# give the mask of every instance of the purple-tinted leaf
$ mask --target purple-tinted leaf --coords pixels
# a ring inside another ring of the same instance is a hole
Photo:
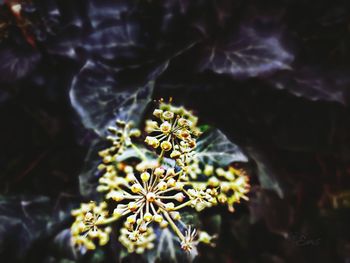
[[[72,105],[80,116],[83,123],[87,128],[95,130],[99,134],[106,132],[106,127],[118,118],[126,120],[132,120],[137,123],[142,115],[142,113],[150,99],[153,91],[154,80],[166,69],[167,63],[157,66],[151,65],[145,68],[140,67],[131,69],[114,69],[93,61],[88,61],[75,78],[74,78],[70,92],[70,97]]]
[[[31,242],[42,234],[48,226],[47,224],[51,217],[52,207],[49,199],[45,197],[27,198],[8,198],[0,197],[0,244],[1,248],[10,250],[14,248],[16,249],[16,257],[21,257],[29,247]],[[16,233],[16,235],[12,234]]]
[[[233,77],[243,78],[254,77],[274,72],[280,70],[290,69],[290,65],[294,58],[294,56],[288,51],[283,46],[281,42],[281,34],[277,32],[268,34],[260,34],[254,27],[242,26],[239,33],[223,41],[219,41],[213,45],[206,47],[205,54],[200,66],[200,71],[209,70],[219,74],[227,74]]]
[[[146,54],[145,40],[141,40],[141,38],[146,37],[147,32],[143,32],[141,26],[138,22],[132,21],[117,21],[111,25],[103,28],[98,29],[88,36],[84,41],[81,47],[89,53],[107,60],[117,59],[122,61],[127,60],[131,60],[138,57],[139,54]]]
[[[105,21],[110,21],[112,20],[117,21],[121,19],[131,13],[131,9],[132,10],[136,11],[135,2],[131,1],[124,0],[116,1],[107,1],[93,0],[89,1],[87,10],[88,16],[93,28],[97,28],[101,26]]]
[[[227,136],[217,129],[213,129],[203,134],[200,138],[197,143],[196,150],[197,154],[196,157],[204,163],[213,163],[217,164],[221,166],[226,166],[234,162],[247,162],[248,158],[237,145],[230,141]]]
[[[337,102],[346,105],[347,103],[346,99],[349,93],[350,83],[349,72],[344,72],[340,71],[334,72],[327,72],[320,70],[316,70],[309,68],[305,68],[295,71],[282,73],[275,76],[270,79],[269,82],[279,89],[285,90],[299,97],[302,97],[314,101],[324,101]]]
[[[259,220],[263,220],[270,231],[274,233],[279,234],[286,237],[288,233],[290,228],[294,221],[294,214],[292,208],[286,199],[282,199],[277,196],[274,192],[266,190],[261,190],[256,192],[254,197],[252,197],[249,203],[249,206],[251,217],[252,224]]]
[[[249,147],[246,149],[251,159],[255,161],[257,168],[257,173],[260,185],[261,185],[262,189],[266,189],[274,191],[281,198],[283,198],[285,190],[282,184],[280,178],[281,178],[280,171],[276,167],[275,163],[271,162],[267,156],[267,154],[258,150],[254,148]]]
[[[82,38],[81,27],[78,27],[74,25],[69,25],[71,26],[67,26],[66,30],[63,31],[58,33],[53,36],[46,39],[45,38],[45,43],[47,50],[47,52],[53,55],[57,55],[69,58],[75,59],[79,58],[79,54],[77,54],[76,47],[79,46]]]
[[[29,50],[25,51],[18,48],[17,49],[13,48],[4,48],[0,50],[0,82],[13,82],[22,78],[26,76],[34,70],[39,61],[41,57],[40,53],[34,50]]]
[[[104,142],[99,138],[94,140],[91,144],[87,153],[85,157],[84,164],[81,171],[79,175],[79,184],[80,194],[85,197],[89,197],[92,198],[96,193],[96,188],[98,184],[98,180],[100,177],[97,167],[101,161],[100,160],[98,154],[99,151],[104,148]]]

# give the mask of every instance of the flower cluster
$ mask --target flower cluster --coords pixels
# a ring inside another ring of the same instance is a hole
[[[73,244],[79,246],[83,246],[88,249],[95,249],[94,240],[98,240],[99,245],[103,246],[108,242],[111,231],[111,227],[101,227],[100,225],[104,223],[105,220],[108,216],[108,212],[106,211],[107,205],[104,201],[97,206],[95,202],[91,202],[87,204],[83,203],[80,208],[72,211],[72,214],[76,219],[71,228],[72,238]]]
[[[145,154],[146,150],[140,150],[140,142],[132,141],[141,137],[140,131],[132,127],[131,123],[116,121],[116,127],[109,128],[111,135],[107,138],[112,142],[112,146],[99,152],[102,161],[98,168],[101,174],[97,191],[102,193],[109,206],[107,211],[107,205],[104,201],[98,206],[94,203],[82,204],[81,208],[73,211],[75,221],[72,226],[73,244],[82,245],[94,250],[96,241],[103,246],[108,240],[108,234],[113,230],[107,225],[119,220],[123,220],[123,226],[120,231],[119,240],[130,252],[142,253],[153,248],[156,240],[156,229],[171,228],[174,234],[178,236],[181,248],[185,251],[190,251],[200,242],[212,244],[213,237],[203,231],[198,231],[190,226],[185,227],[184,233],[181,229],[186,225],[181,218],[181,211],[185,209],[194,209],[198,211],[220,204],[226,204],[233,212],[233,204],[248,199],[246,195],[249,190],[248,177],[242,172],[232,167],[221,167],[202,163],[196,156],[196,141],[201,134],[196,117],[190,112],[181,107],[177,107],[161,102],[158,108],[152,112],[157,120],[147,120],[145,127],[146,136],[144,142],[153,148],[158,158],[154,158],[155,154]],[[134,149],[136,155],[129,158],[117,159],[129,146]]]
[[[132,146],[132,138],[140,137],[141,133],[139,129],[133,128],[133,122],[128,122],[117,120],[115,126],[108,127],[108,130],[111,135],[107,136],[107,140],[111,141],[112,146],[99,152],[99,156],[103,158],[103,163],[108,164],[116,160],[116,158],[124,152],[128,147]]]
[[[145,130],[150,135],[145,138],[145,143],[157,150],[160,145],[161,151],[161,156],[167,152],[169,152],[170,158],[177,159],[177,163],[182,167],[186,163],[188,155],[192,152],[196,145],[196,138],[201,135],[201,131],[197,126],[198,119],[193,114],[182,107],[176,107],[169,104],[161,103],[158,109],[153,110],[153,115],[157,120],[147,120]]]
[[[126,247],[129,253],[133,253],[134,252],[138,254],[141,254],[145,252],[145,250],[150,250],[154,248],[154,241],[156,240],[156,236],[153,230],[153,228],[147,228],[147,230],[141,234],[136,237],[133,235],[132,231],[128,230],[128,228],[124,227],[122,229],[121,227],[119,239],[120,243]]]

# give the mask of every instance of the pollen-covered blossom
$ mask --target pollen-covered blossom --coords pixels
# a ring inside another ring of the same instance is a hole
[[[153,114],[157,120],[147,120],[145,130],[150,135],[145,138],[145,143],[154,148],[161,147],[161,155],[168,151],[170,158],[176,159],[180,157],[181,155],[186,154],[192,151],[196,145],[196,139],[201,133],[197,126],[197,118],[190,112],[181,107],[176,107],[169,104],[161,103],[158,109],[153,110]]]
[[[117,120],[116,122],[116,126],[111,126],[107,128],[110,134],[107,138],[112,144],[112,146],[99,152],[99,154],[103,159],[103,163],[108,164],[116,160],[117,157],[125,151],[128,147],[132,146],[132,137],[139,137],[141,133],[139,129],[133,128],[133,122],[128,122]]]
[[[94,202],[86,203],[81,204],[81,207],[72,211],[72,215],[76,218],[71,228],[72,240],[73,245],[86,247],[88,249],[95,249],[95,242],[93,241],[98,241],[99,245],[103,246],[108,242],[111,229],[110,227],[104,227],[103,222],[108,216],[107,207],[107,203],[103,202],[98,205]]]

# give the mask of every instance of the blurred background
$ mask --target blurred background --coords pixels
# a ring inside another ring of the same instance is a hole
[[[198,214],[198,221],[212,233],[219,232],[216,247],[199,247],[196,262],[225,262],[229,263],[262,262],[285,263],[293,262],[350,263],[350,117],[349,113],[350,67],[350,1],[254,0],[72,0],[0,1],[0,257],[3,262],[147,262],[147,257],[123,254],[116,241],[94,252],[78,256],[72,249],[69,242],[70,210],[97,195],[86,185],[93,181],[97,145],[101,142],[105,125],[115,118],[136,91],[150,81],[155,81],[153,99],[172,97],[174,102],[192,109],[202,122],[218,127],[249,157],[249,163],[234,163],[249,172],[252,187],[248,202],[242,202],[232,214],[222,207]],[[156,262],[185,262],[185,257],[169,258],[165,254]]]

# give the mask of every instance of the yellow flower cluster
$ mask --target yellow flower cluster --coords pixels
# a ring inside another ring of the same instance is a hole
[[[101,227],[101,225],[108,216],[108,212],[106,211],[107,205],[104,201],[97,206],[95,202],[91,202],[87,204],[83,203],[80,208],[72,211],[72,215],[75,217],[75,221],[71,227],[72,241],[74,245],[79,246],[83,246],[88,249],[92,250],[96,248],[94,241],[98,240],[99,245],[103,246],[108,242],[111,231],[111,227]]]
[[[107,129],[111,135],[107,136],[107,140],[111,141],[112,146],[99,152],[100,157],[102,157],[103,163],[108,164],[116,160],[116,158],[124,152],[128,148],[132,146],[132,138],[138,138],[141,134],[140,129],[133,128],[133,122],[128,122],[117,120],[116,122],[116,126],[112,126]]]
[[[124,227],[120,230],[119,242],[126,247],[129,253],[133,253],[134,252],[138,254],[143,254],[146,250],[150,250],[154,248],[154,242],[156,239],[156,235],[153,230],[153,228],[147,228],[146,232],[139,233],[138,237],[134,235],[133,232]]]
[[[107,203],[103,202],[98,205],[94,203],[82,204],[80,208],[71,212],[75,219],[71,229],[73,244],[80,246],[84,246],[89,249],[94,249],[97,241],[101,245],[107,244],[111,230],[108,225],[123,218],[123,226],[120,231],[119,240],[126,248],[130,252],[142,253],[153,248],[156,237],[154,228],[160,229],[170,227],[180,240],[181,248],[186,251],[190,251],[200,242],[212,244],[213,237],[205,232],[194,229],[190,226],[186,227],[184,233],[180,230],[186,225],[181,221],[181,211],[186,208],[193,208],[198,211],[220,204],[226,204],[233,212],[233,204],[248,199],[246,195],[249,190],[248,177],[242,172],[232,167],[224,168],[201,163],[196,157],[196,140],[202,134],[197,126],[198,120],[192,113],[181,107],[177,107],[161,102],[158,109],[153,111],[156,120],[147,120],[145,128],[146,136],[144,142],[155,150],[158,156],[157,161],[146,155],[139,148],[139,144],[132,141],[140,137],[140,131],[132,127],[131,123],[116,121],[116,127],[108,128],[112,135],[108,136],[113,146],[99,152],[102,161],[98,168],[101,172],[97,191],[103,194],[109,205],[107,211]],[[133,147],[138,156],[119,161],[118,157],[129,147]],[[108,210],[113,212],[108,215]]]
[[[226,171],[222,168],[218,168],[214,170],[214,166],[206,165],[204,172],[205,175],[208,176],[207,185],[210,189],[214,190],[218,193],[217,198],[218,202],[222,204],[227,204],[229,211],[232,212],[234,211],[233,204],[239,203],[241,199],[248,200],[247,194],[250,190],[249,179],[243,170],[238,170],[230,166]]]
[[[176,107],[169,104],[161,103],[158,109],[153,110],[153,115],[157,120],[147,120],[145,130],[150,135],[145,138],[145,143],[157,150],[160,145],[161,151],[160,155],[163,156],[166,152],[170,152],[169,157],[177,160],[181,167],[186,161],[186,156],[192,152],[196,145],[196,138],[201,135],[201,131],[197,126],[198,119],[193,114],[182,107]],[[182,157],[183,161],[180,157]]]

